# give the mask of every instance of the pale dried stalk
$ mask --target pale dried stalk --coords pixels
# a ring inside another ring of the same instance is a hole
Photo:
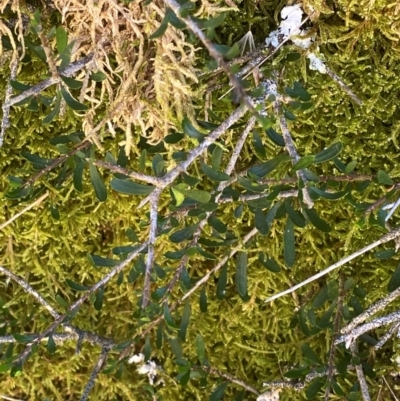
[[[4,229],[7,226],[17,219],[19,217],[31,209],[40,204],[43,200],[47,198],[50,192],[46,192],[32,203],[27,206],[19,212],[17,213],[8,220],[0,225],[0,230]]]
[[[373,249],[378,246],[396,238],[400,236],[400,228],[399,228],[383,236],[378,240],[370,244],[356,252],[346,257],[327,268],[313,276],[298,284],[294,286],[271,297],[267,298],[265,302],[269,302],[288,294],[293,292],[307,284],[312,282],[341,266],[363,254]]]

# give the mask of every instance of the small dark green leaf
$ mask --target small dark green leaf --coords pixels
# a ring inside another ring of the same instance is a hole
[[[284,377],[291,379],[303,378],[308,372],[309,374],[309,369],[307,368],[299,368],[297,369],[293,369],[285,373],[284,372]]]
[[[158,29],[152,34],[149,37],[150,40],[158,38],[162,36],[166,31],[168,27],[168,19],[166,14]]]
[[[299,325],[301,329],[306,336],[309,336],[310,334],[310,330],[307,323],[307,314],[306,314],[304,306],[302,306],[299,312]]]
[[[69,279],[66,279],[66,284],[72,289],[78,291],[86,291],[91,288],[86,286],[85,286],[75,282]]]
[[[60,76],[63,81],[69,88],[74,89],[79,89],[82,87],[83,83],[83,82],[76,80],[72,78],[61,75]]]
[[[302,170],[302,171],[305,176],[307,180],[315,182],[319,182],[320,180],[317,174],[316,174],[312,171],[306,168]]]
[[[306,343],[302,345],[301,348],[303,354],[307,359],[313,363],[318,365],[322,364],[321,360],[320,359],[315,352],[310,346],[310,345]]]
[[[190,300],[186,298],[183,310],[182,318],[180,326],[179,335],[179,337],[181,341],[185,341],[188,325],[189,327],[191,312]]]
[[[288,110],[289,109],[284,108],[284,112],[283,110],[284,115],[286,118],[287,119],[291,121],[295,121],[296,119],[295,115]]]
[[[107,198],[107,191],[105,186],[100,175],[99,174],[97,168],[91,163],[89,163],[89,170],[92,184],[94,188],[97,199],[101,202],[104,202]]]
[[[194,224],[196,225],[189,226],[174,233],[170,236],[170,240],[174,243],[179,243],[188,239],[192,237],[192,236],[196,231],[198,227],[198,224]]]
[[[231,47],[224,45],[213,43],[213,47],[227,59],[229,60],[235,57],[239,54],[240,50],[238,44],[236,43]]]
[[[328,288],[326,284],[318,293],[315,297],[312,303],[312,305],[315,309],[319,308],[324,305],[324,304],[328,299]]]
[[[61,92],[62,96],[69,107],[74,110],[79,111],[83,111],[88,109],[88,106],[85,105],[79,102],[75,99],[72,96],[66,89],[62,87],[61,90]]]
[[[75,161],[76,165],[73,172],[73,179],[74,187],[78,192],[82,192],[83,190],[82,181],[83,173],[85,165],[85,161],[77,157],[76,156]]]
[[[347,174],[348,174],[352,173],[355,168],[357,164],[357,162],[353,160],[353,161],[350,162],[346,165],[344,173]]]
[[[237,258],[235,282],[236,280],[236,287],[239,294],[242,299],[246,299],[247,297],[247,253],[245,252],[239,252],[238,258]]]
[[[316,378],[315,380],[311,382],[311,384],[307,387],[306,394],[307,399],[310,400],[317,396],[318,393],[321,389],[324,384],[325,384],[326,380],[325,378]]]
[[[271,140],[272,142],[279,146],[284,147],[285,145],[285,143],[283,137],[279,134],[272,128],[268,128],[265,132]]]
[[[399,287],[400,287],[400,263],[395,270],[389,281],[387,288],[388,292],[391,292],[395,290]]]
[[[194,127],[186,115],[185,115],[182,122],[182,129],[185,134],[192,138],[198,139],[200,142],[204,140],[205,135],[203,134]]]
[[[173,352],[177,359],[183,359],[183,354],[182,347],[180,343],[178,338],[170,338],[169,340],[171,348]]]
[[[219,300],[221,300],[225,298],[226,291],[227,277],[227,264],[225,263],[221,270],[221,272],[219,276],[216,291],[216,295]]]
[[[374,256],[381,260],[387,260],[389,259],[396,254],[396,251],[394,249],[391,249],[387,250],[381,251],[374,253]]]
[[[92,254],[89,254],[87,255],[90,262],[93,266],[100,267],[113,267],[119,264],[121,262],[113,259],[105,258],[104,258],[100,256]]]
[[[253,142],[254,148],[258,157],[262,160],[265,160],[266,158],[267,157],[265,148],[263,144],[260,136],[257,131],[253,131]]]
[[[290,268],[294,266],[295,260],[295,245],[294,226],[292,221],[289,217],[286,222],[284,233],[284,257],[286,266]]]
[[[201,190],[180,190],[185,196],[189,197],[194,200],[201,203],[205,203],[209,202],[211,198],[211,194],[209,192]]]
[[[230,180],[230,176],[224,172],[220,172],[215,170],[203,163],[202,162],[201,168],[204,174],[210,179],[217,182],[221,182]]]
[[[302,214],[293,208],[292,203],[291,205],[291,200],[287,199],[285,202],[285,205],[286,211],[289,217],[294,224],[299,227],[304,228],[307,224]]]
[[[235,209],[234,214],[235,218],[237,219],[241,217],[243,213],[244,204],[241,204]]]
[[[200,296],[199,305],[200,305],[200,309],[202,313],[206,313],[208,308],[208,303],[206,290],[206,286],[203,286]]]
[[[23,92],[33,87],[30,85],[24,84],[15,80],[11,80],[9,81],[12,88],[18,91]]]
[[[258,208],[256,208],[254,216],[254,224],[258,231],[259,231],[260,235],[264,235],[262,236],[268,235],[270,228],[267,222],[266,217],[266,216],[262,210]]]
[[[164,175],[165,162],[163,158],[160,154],[156,154],[153,158],[152,163],[153,170],[155,173],[157,177],[162,177],[160,176]]]
[[[98,292],[97,292],[94,304],[94,308],[98,311],[100,311],[101,310],[103,305],[104,291],[104,286],[101,286]]]
[[[222,24],[226,16],[226,14],[225,13],[221,13],[221,14],[214,18],[210,18],[206,20],[203,24],[203,27],[206,28],[216,28]]]
[[[307,216],[313,225],[317,228],[323,232],[329,232],[331,231],[331,227],[323,220],[317,214],[314,209],[310,209],[304,208],[304,211]]]
[[[171,25],[180,30],[184,29],[186,26],[175,14],[171,9],[167,7],[166,10],[166,16],[168,16],[168,21]]]
[[[291,158],[289,156],[285,154],[280,154],[282,155],[279,155],[273,159],[267,162],[259,164],[249,169],[249,172],[261,178],[265,177],[268,174],[277,168],[282,162],[287,161]]]
[[[211,165],[214,170],[218,170],[220,167],[223,153],[223,149],[220,146],[216,145],[212,153]]]
[[[59,26],[56,30],[56,44],[57,50],[59,54],[63,53],[68,43],[68,34],[66,30],[63,27]]]
[[[228,385],[228,382],[224,382],[217,386],[210,396],[209,399],[209,401],[219,401],[223,396]]]
[[[292,171],[297,171],[310,166],[311,165],[315,162],[315,156],[313,155],[302,156],[292,167]]]
[[[290,62],[294,62],[299,60],[301,58],[301,54],[296,52],[292,52],[294,53],[288,53],[285,58],[284,61]]]
[[[165,302],[164,301],[163,309],[164,319],[169,328],[173,329],[174,330],[178,330],[179,328],[174,321],[172,317],[167,303]]]
[[[222,234],[226,233],[227,229],[227,226],[221,221],[216,217],[213,215],[211,215],[208,220],[208,222],[210,225],[212,227],[218,232]]]
[[[106,75],[103,72],[99,71],[100,72],[93,73],[90,75],[90,79],[96,82],[100,82],[106,79]]]
[[[393,185],[394,183],[392,179],[390,177],[385,171],[381,170],[379,170],[377,175],[378,181],[381,185]]]
[[[272,272],[277,273],[281,271],[281,269],[276,261],[272,258],[270,258],[267,256],[266,260],[263,252],[259,252],[259,256],[258,259],[262,265]]]
[[[308,189],[312,199],[317,199],[320,197],[327,199],[334,200],[340,199],[348,194],[348,190],[346,190],[338,192],[327,192],[320,189],[316,187],[310,186]]]
[[[43,119],[42,123],[44,124],[48,124],[53,121],[53,120],[58,114],[60,109],[61,103],[61,97],[59,92],[57,92],[56,97],[56,101],[53,110]]]
[[[342,143],[338,142],[329,147],[329,148],[325,149],[317,154],[316,156],[315,154],[315,163],[322,163],[333,159],[339,155],[343,147]]]
[[[50,207],[50,211],[53,218],[58,221],[60,220],[60,215],[59,211],[57,207],[51,205]]]
[[[133,182],[129,180],[122,180],[117,178],[113,178],[110,184],[113,189],[119,192],[130,195],[149,195],[156,188],[151,185],[144,185]]]
[[[198,334],[196,337],[195,341],[196,353],[200,364],[203,365],[205,360],[205,345],[203,337],[202,338],[201,334]]]

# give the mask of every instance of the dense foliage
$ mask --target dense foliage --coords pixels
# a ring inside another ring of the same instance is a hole
[[[397,164],[399,145],[400,8],[394,1],[305,1],[301,6],[274,1],[115,1],[4,2],[0,2],[2,123],[0,157],[1,250],[0,271],[0,394],[23,399],[172,400],[371,399],[390,399],[399,389],[398,311],[390,302],[399,296],[397,205],[400,170]],[[336,263],[338,267],[283,297],[267,299],[302,282]],[[366,309],[381,299],[385,300],[381,309]],[[301,31],[289,23],[303,17]],[[366,319],[374,323],[361,331]],[[377,240],[368,250],[358,251]],[[375,323],[377,315],[386,320]]]

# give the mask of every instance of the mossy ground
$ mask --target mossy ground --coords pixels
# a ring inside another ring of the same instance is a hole
[[[116,137],[96,134],[95,143],[100,144],[95,154],[100,160],[107,150],[116,155],[120,143],[129,151],[129,167],[136,171],[142,149],[138,139],[144,129],[152,133],[149,140],[156,142],[181,121],[183,114],[204,118],[204,88],[195,75],[204,67],[206,54],[196,43],[184,44],[182,34],[170,27],[166,37],[150,42],[147,37],[159,26],[164,8],[160,0],[149,9],[133,1],[126,6],[140,23],[122,27],[116,19],[121,18],[123,3],[113,3],[122,9],[105,8],[103,34],[93,15],[79,3],[79,12],[63,9],[63,2],[56,1],[46,25],[50,27],[64,10],[66,20],[62,23],[71,36],[84,37],[78,51],[80,57],[94,48],[93,37],[104,39],[102,66],[109,75],[105,85],[88,90],[88,96],[99,97],[104,89],[104,100],[83,117],[69,111],[50,125],[42,126],[44,111],[34,112],[21,108],[12,108],[10,125],[0,154],[2,223],[26,205],[5,198],[10,175],[26,178],[32,175],[31,165],[21,156],[21,150],[50,158],[59,156],[58,151],[47,142],[56,136],[82,130],[87,136],[106,115],[116,127]],[[307,338],[298,327],[289,326],[299,307],[312,298],[327,281],[338,277],[338,271],[299,291],[296,297],[288,296],[270,304],[263,303],[265,298],[302,280],[371,242],[385,232],[377,226],[357,224],[364,215],[342,199],[335,202],[320,200],[315,204],[319,215],[333,227],[331,234],[320,233],[311,226],[296,230],[296,264],[290,271],[284,266],[282,237],[284,222],[275,222],[268,236],[260,236],[249,245],[248,302],[244,303],[235,292],[234,263],[228,265],[228,282],[225,300],[216,300],[216,282],[212,277],[207,284],[208,312],[200,312],[199,291],[191,299],[192,316],[183,350],[186,358],[196,359],[194,341],[199,332],[204,338],[210,365],[261,389],[262,382],[280,379],[281,374],[302,361],[301,345],[308,342],[325,363],[330,345],[330,331]],[[315,154],[336,141],[343,142],[342,162],[357,161],[356,174],[373,174],[384,169],[396,183],[400,173],[398,132],[400,127],[399,95],[400,79],[400,10],[394,1],[335,1],[306,1],[303,8],[317,10],[311,25],[317,28],[317,41],[326,62],[363,101],[363,106],[358,106],[328,77],[308,69],[305,56],[297,62],[285,64],[281,88],[300,80],[312,96],[313,108],[297,114],[290,128],[300,154]],[[107,202],[98,203],[86,172],[84,191],[78,194],[70,180],[60,189],[47,185],[50,195],[39,207],[28,212],[0,232],[2,247],[0,263],[29,282],[52,306],[60,308],[55,299],[58,292],[70,303],[80,295],[65,286],[66,278],[89,286],[98,281],[105,271],[91,267],[87,253],[110,257],[112,248],[130,243],[124,232],[132,227],[143,241],[148,233],[148,208],[137,210],[140,199],[109,191]],[[75,355],[75,342],[64,342],[52,356],[43,347],[25,364],[21,376],[12,378],[1,372],[0,393],[24,399],[75,400],[80,396],[100,352],[99,348],[84,342],[80,355]],[[106,286],[104,307],[98,313],[91,303],[84,304],[72,322],[76,326],[122,342],[140,332],[136,315],[143,282],[116,284],[115,279]],[[235,1],[239,11],[230,11],[223,25],[217,29],[216,39],[230,46],[251,28],[258,43],[279,24],[278,13],[285,3],[273,1]],[[4,334],[42,331],[52,322],[49,314],[15,283],[1,277],[0,295],[4,303],[0,316],[8,327]],[[386,294],[386,286],[397,263],[398,256],[383,262],[370,253],[340,268],[341,275],[352,278],[368,295],[360,302],[366,307]],[[126,365],[120,376],[100,374],[90,397],[97,400],[145,400],[147,378],[137,374],[133,365]],[[194,379],[184,388],[175,382],[176,366],[167,340],[161,350],[155,347],[155,330],[151,337],[153,355],[163,365],[165,385],[156,390],[166,400],[204,400],[218,381],[213,379],[202,389]],[[218,218],[240,237],[251,229],[255,217],[247,205],[240,219],[231,218],[238,203],[219,209]],[[49,71],[32,53],[30,61],[21,64],[17,80],[27,83],[37,82],[39,76]],[[388,374],[394,340],[383,351],[369,356],[379,374]],[[373,183],[366,191],[352,193],[360,202],[373,202],[386,193],[384,187]],[[180,249],[163,236],[158,241],[158,263],[171,271],[177,265],[161,256],[168,250]],[[272,274],[257,262],[257,251],[263,251],[276,259],[283,270]],[[200,258],[187,266],[190,276],[195,279],[214,266],[214,262]],[[0,86],[3,95],[8,75],[9,52],[3,50]],[[233,106],[230,101],[217,102],[213,93],[213,111],[225,118]],[[227,4],[204,2],[203,17],[214,16]],[[238,165],[246,166],[254,156],[253,144],[247,144]],[[265,74],[283,67],[279,54],[262,68]],[[338,173],[330,161],[315,170],[320,175]],[[281,400],[305,399],[304,393],[283,391]],[[280,150],[265,137],[263,141],[270,159]],[[159,211],[167,213],[170,196],[164,193]],[[168,164],[176,146],[168,144],[163,154]],[[347,392],[356,378],[350,375],[340,383]],[[225,145],[232,150],[237,132],[226,136]],[[50,212],[51,204],[59,210],[60,220],[54,219]],[[378,381],[371,388],[374,399],[382,386]],[[231,384],[226,397],[232,396],[239,387]],[[107,104],[122,105],[115,115]],[[171,296],[175,300],[183,294],[177,288]],[[112,175],[102,172],[107,187]],[[133,49],[118,48],[126,40]],[[40,179],[42,184],[55,177],[50,175]],[[197,167],[192,167],[189,174],[198,175]],[[274,177],[283,177],[279,168]],[[186,146],[193,147],[193,141],[188,140]],[[115,42],[107,42],[114,33]],[[215,250],[219,258],[224,250]],[[290,46],[282,52],[294,51]]]

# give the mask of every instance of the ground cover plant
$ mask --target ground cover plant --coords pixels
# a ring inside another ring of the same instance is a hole
[[[0,138],[1,243],[0,264],[0,396],[26,400],[171,400],[270,400],[309,399],[398,400],[400,361],[399,342],[400,314],[396,305],[400,290],[398,207],[399,58],[400,8],[394,1],[306,1],[300,4],[272,1],[87,1],[21,2],[4,0],[0,3],[2,120]]]

